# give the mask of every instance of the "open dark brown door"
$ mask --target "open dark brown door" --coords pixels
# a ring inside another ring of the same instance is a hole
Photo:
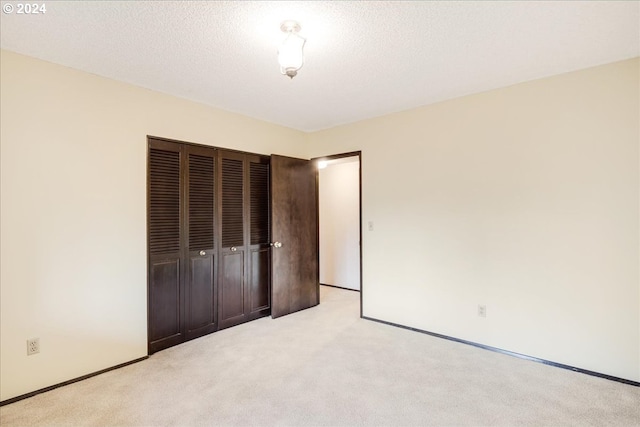
[[[272,259],[272,317],[275,318],[314,306],[319,303],[319,295],[317,218],[316,173],[311,161],[293,158],[271,155],[271,217],[273,246]]]

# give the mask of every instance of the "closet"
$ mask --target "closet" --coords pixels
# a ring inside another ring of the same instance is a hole
[[[271,305],[270,186],[270,167],[269,156],[238,152],[148,137],[148,326],[148,349],[150,354],[188,340],[270,314]]]

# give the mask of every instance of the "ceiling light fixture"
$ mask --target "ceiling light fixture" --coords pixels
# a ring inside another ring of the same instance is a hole
[[[303,49],[306,39],[302,37],[298,34],[301,29],[300,23],[288,19],[281,24],[281,30],[287,34],[278,51],[278,61],[280,65],[281,73],[290,77],[291,79],[296,76],[298,71],[303,65]]]

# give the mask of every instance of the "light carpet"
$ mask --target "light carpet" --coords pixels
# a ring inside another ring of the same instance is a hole
[[[389,426],[583,426],[640,426],[640,388],[512,357],[359,318],[359,293],[322,286],[320,306],[277,319],[265,318],[215,333],[154,354],[147,360],[5,406],[0,409],[1,426]]]

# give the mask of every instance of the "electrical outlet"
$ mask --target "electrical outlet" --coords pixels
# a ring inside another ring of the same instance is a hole
[[[486,305],[478,305],[478,316],[481,317],[486,318]]]
[[[374,226],[373,221],[369,221],[368,224],[368,229],[369,231],[373,231],[374,230]]]
[[[27,355],[32,355],[40,352],[40,349],[39,338],[35,338],[31,339],[27,339]]]

